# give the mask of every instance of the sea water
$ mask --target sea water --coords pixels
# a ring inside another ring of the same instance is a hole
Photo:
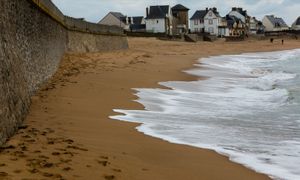
[[[142,123],[137,129],[148,135],[161,138],[171,142],[215,150],[217,152],[229,156],[232,161],[242,164],[259,172],[264,173],[275,179],[300,180],[300,49],[286,51],[217,56],[200,59],[195,68],[186,72],[206,79],[190,82],[167,82],[159,83],[171,89],[136,89],[139,103],[145,105],[145,110],[125,110],[115,109],[115,111],[125,115],[112,116],[113,119]]]

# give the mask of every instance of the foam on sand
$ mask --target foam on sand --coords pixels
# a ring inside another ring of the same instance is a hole
[[[229,156],[231,160],[242,164],[259,172],[265,173],[276,179],[286,179],[293,180],[300,179],[300,170],[298,166],[300,162],[300,75],[300,49],[286,51],[262,53],[252,53],[237,55],[216,56],[202,59],[196,66],[201,67],[186,72],[194,75],[209,77],[205,80],[189,82],[164,82],[160,84],[172,89],[137,89],[138,102],[145,106],[145,110],[114,110],[125,115],[112,116],[113,119],[142,123],[138,130],[148,135],[158,137],[174,143],[185,144],[214,150],[222,154]]]

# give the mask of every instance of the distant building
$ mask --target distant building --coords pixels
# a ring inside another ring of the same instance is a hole
[[[248,14],[246,10],[243,10],[243,8],[237,7],[232,7],[232,10],[227,14],[230,16],[234,16],[242,21],[242,22],[246,24],[249,23],[250,16],[249,18]]]
[[[192,33],[199,33],[197,32],[203,33],[204,31],[204,18],[208,11],[208,9],[204,10],[197,10],[190,19],[190,29]]]
[[[245,35],[247,30],[246,29],[246,23],[241,19],[235,16],[227,15],[226,14],[226,18],[225,16],[227,22],[228,32],[228,36],[234,36],[238,37],[239,36],[243,36]]]
[[[221,22],[222,18],[217,10],[217,8],[213,7],[215,8],[209,8],[211,9],[206,8],[207,13],[206,14],[204,17],[204,31],[212,35],[216,35],[217,36],[219,35],[219,31],[218,26],[219,28],[219,22]]]
[[[292,27],[293,30],[300,30],[300,17],[299,16],[293,24]]]
[[[178,4],[171,8],[173,17],[173,23],[174,29],[173,27],[174,33],[172,34],[181,34],[188,33],[189,25],[189,15],[188,13],[189,9],[184,6],[180,4]]]
[[[161,6],[151,6],[148,8],[146,8],[146,19],[145,17],[146,25],[146,30],[147,32],[158,33],[165,33],[171,35],[173,35],[173,17],[170,6],[168,5],[165,5]]]
[[[146,25],[145,20],[143,16],[135,16],[133,17],[125,17],[121,18],[122,20],[126,25],[124,29],[127,31],[134,32],[145,32],[146,30]]]
[[[222,17],[220,20],[218,27],[218,36],[222,37],[229,36],[229,30],[230,32],[228,24],[226,17]]]
[[[282,18],[276,17],[273,15],[268,15],[263,18],[262,22],[265,27],[265,31],[279,31],[288,30],[289,28],[288,26]]]
[[[239,31],[245,33],[243,34],[248,34],[248,33],[250,30],[250,21],[251,17],[248,15],[247,10],[242,9],[244,8],[238,7],[232,7],[232,10],[227,14],[231,17],[235,17],[235,20],[239,19],[241,22],[239,24],[241,28],[242,25],[244,29],[239,29]]]
[[[265,28],[262,22],[258,20],[254,17],[251,17],[250,19],[249,26],[249,30],[250,34],[263,34],[265,30]]]
[[[127,17],[122,14],[123,13],[117,12],[109,12],[105,17],[98,22],[98,24],[109,25],[114,26],[118,26],[124,28],[125,28],[126,25],[127,24],[122,21],[122,18]]]
[[[122,27],[124,30],[129,31],[145,31],[146,27],[145,25],[145,21],[143,16],[129,17],[126,16],[119,12],[110,12],[101,20],[100,20],[98,24],[102,24],[106,25],[117,26]]]

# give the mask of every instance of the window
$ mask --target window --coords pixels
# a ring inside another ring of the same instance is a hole
[[[213,27],[209,27],[208,31],[210,32],[208,33],[213,33],[214,32],[214,28]]]
[[[209,16],[212,16],[212,12],[209,12]]]
[[[159,22],[159,20],[157,20],[157,25]]]
[[[195,28],[195,32],[198,32],[198,28]]]
[[[196,18],[194,21],[194,25],[198,25],[198,20]]]
[[[213,24],[213,20],[211,19],[209,19],[209,24]]]

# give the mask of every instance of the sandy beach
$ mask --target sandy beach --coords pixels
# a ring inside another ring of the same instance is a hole
[[[161,41],[153,38],[128,38],[130,50],[103,53],[69,54],[65,56],[57,73],[32,99],[32,105],[27,118],[17,134],[0,149],[0,179],[104,179],[149,180],[186,179],[190,180],[209,179],[224,179],[239,180],[270,179],[265,175],[257,173],[241,165],[229,161],[227,157],[222,156],[212,151],[188,146],[172,144],[162,140],[143,135],[135,130],[136,124],[113,120],[107,118],[114,114],[113,109],[143,109],[142,105],[136,103],[133,88],[159,88],[158,82],[175,80],[186,81],[196,80],[196,78],[181,71],[192,68],[195,61],[202,57],[225,54],[237,54],[247,52],[270,51],[300,48],[300,42],[295,40],[285,40],[285,44],[281,45],[281,40],[276,40],[273,44],[268,41],[260,41],[252,40],[241,42],[228,42],[218,41],[213,43],[207,42],[190,43],[184,42]]]

